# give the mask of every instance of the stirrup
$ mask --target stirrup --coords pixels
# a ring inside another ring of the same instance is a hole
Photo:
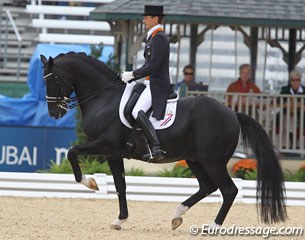
[[[166,152],[161,149],[160,148],[158,145],[157,147],[153,147],[152,150],[152,152],[150,148],[148,148],[149,152],[148,154],[143,155],[143,160],[149,163],[157,162],[155,163],[157,163],[166,158],[165,157]]]

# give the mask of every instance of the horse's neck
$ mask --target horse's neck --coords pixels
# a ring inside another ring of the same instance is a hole
[[[118,86],[114,87],[105,91],[95,98],[85,103],[80,105],[82,116],[83,129],[86,135],[93,139],[97,137],[102,132],[106,131],[111,126],[119,124],[119,106],[121,97],[124,90],[123,85]]]
[[[104,90],[102,87],[100,92],[97,88],[93,91],[97,92],[94,98],[92,94],[92,98],[87,101],[83,103],[81,103],[82,98],[79,102],[82,114],[83,118],[84,118],[95,113],[98,109],[103,109],[105,114],[110,114],[107,112],[114,111],[118,111],[121,98],[124,91],[124,86],[123,84],[121,85],[113,86],[109,88],[105,88]],[[87,94],[90,94],[88,95],[89,97],[92,92]],[[108,107],[111,106],[111,108]]]
[[[110,87],[115,84],[113,80],[116,76],[110,77],[106,77],[102,75],[104,74],[99,73],[95,73],[91,74],[85,73],[85,76],[81,75],[77,76],[76,74],[74,82],[75,91],[78,97],[82,97],[85,96],[90,95],[101,90],[106,89]]]
[[[78,97],[82,97],[91,94],[99,89],[101,89],[108,83],[103,84],[103,83],[98,81],[98,79],[91,79],[90,77],[80,76],[76,76],[75,79],[76,79],[74,85],[75,91]]]
[[[77,98],[78,97],[83,119],[92,118],[97,114],[95,113],[100,113],[99,109],[107,109],[107,113],[110,104],[114,109],[119,108],[119,102],[124,90],[124,84],[120,84],[115,80],[117,75],[107,73],[108,69],[103,68],[103,66],[99,69],[91,68],[92,72],[85,71],[78,66],[74,65],[74,77],[73,84]]]

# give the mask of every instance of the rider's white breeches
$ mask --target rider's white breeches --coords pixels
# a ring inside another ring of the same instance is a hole
[[[143,83],[147,86],[146,87],[140,96],[132,112],[134,119],[136,119],[138,115],[138,112],[142,110],[145,112],[146,112],[151,108],[152,102],[151,92],[149,82],[149,80],[145,80]]]

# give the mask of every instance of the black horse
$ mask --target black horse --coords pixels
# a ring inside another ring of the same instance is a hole
[[[176,118],[174,124],[169,128],[157,131],[162,147],[166,152],[166,158],[163,163],[187,159],[187,164],[199,182],[199,191],[178,205],[175,216],[172,221],[172,229],[176,229],[182,222],[182,216],[188,209],[208,195],[219,189],[223,197],[223,202],[214,223],[221,226],[237,194],[238,190],[228,173],[226,165],[232,156],[238,143],[240,128],[244,143],[251,147],[258,161],[257,199],[260,204],[260,215],[263,222],[268,223],[283,221],[287,218],[284,197],[284,190],[282,171],[275,150],[266,133],[259,123],[247,115],[235,112],[213,99],[205,96],[183,98],[178,101]],[[61,54],[54,58],[47,59],[41,54],[41,60],[44,66],[44,77],[46,84],[47,97],[49,114],[52,118],[58,119],[64,116],[71,100],[77,100],[82,114],[83,128],[90,142],[71,147],[68,153],[68,158],[72,166],[76,180],[93,189],[98,188],[93,178],[87,179],[82,175],[77,156],[83,154],[102,155],[106,157],[112,172],[119,200],[120,212],[112,227],[120,230],[122,222],[128,218],[128,212],[126,198],[126,185],[124,175],[123,157],[125,157],[126,143],[131,131],[120,122],[119,115],[119,108],[120,100],[125,88],[125,83],[121,82],[120,77],[103,63],[83,53],[71,53]],[[147,150],[143,135],[136,134],[136,146],[133,158],[140,160]],[[68,98],[73,91],[77,97],[73,99]]]

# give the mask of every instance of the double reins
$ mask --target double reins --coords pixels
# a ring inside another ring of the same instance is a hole
[[[76,97],[69,97],[65,96],[65,94],[59,83],[59,78],[56,74],[53,74],[53,72],[49,73],[42,77],[46,80],[49,77],[53,75],[54,75],[55,80],[56,84],[57,85],[60,92],[60,96],[53,97],[51,96],[47,96],[46,94],[46,99],[47,103],[57,103],[57,106],[67,111],[77,107],[78,106],[87,102],[99,95],[106,90],[117,85],[122,84],[121,78],[120,74],[117,74],[114,80],[113,84],[111,84],[95,91],[91,93],[82,96]],[[71,89],[72,89],[72,93],[75,90],[73,86],[63,79],[61,78],[60,80],[65,84]]]

